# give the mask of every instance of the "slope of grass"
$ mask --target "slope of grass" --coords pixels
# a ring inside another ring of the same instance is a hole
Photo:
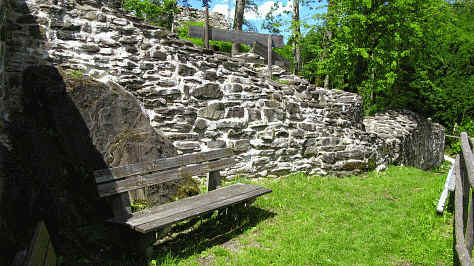
[[[215,218],[203,221],[194,231],[179,236],[172,240],[157,247],[156,259],[158,263],[169,265],[198,265],[202,264],[221,265],[429,265],[446,265],[452,263],[452,214],[446,213],[439,217],[435,212],[435,207],[444,183],[447,168],[432,172],[427,172],[412,168],[391,166],[385,172],[378,174],[372,172],[366,175],[339,179],[330,177],[307,176],[302,174],[297,174],[275,180],[265,180],[257,182],[272,189],[273,193],[261,197],[235,220],[233,215],[226,216],[230,223]]]

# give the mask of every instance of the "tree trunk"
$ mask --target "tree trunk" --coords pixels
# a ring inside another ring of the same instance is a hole
[[[242,31],[243,22],[245,5],[245,0],[236,0],[236,4],[234,18],[233,27],[234,31]],[[239,53],[240,47],[240,43],[233,43],[232,46],[232,56],[236,55]]]
[[[301,49],[300,45],[301,37],[300,26],[299,5],[299,0],[293,0],[293,7],[292,28],[292,32],[294,39],[293,49],[294,65],[294,73],[297,74],[301,69]]]
[[[332,20],[332,9],[331,0],[328,0],[328,15],[325,33],[326,44],[325,51],[323,55],[323,61],[327,56],[327,50],[333,35],[333,31],[332,33],[330,26],[331,25],[330,21]],[[327,89],[328,89],[329,85],[329,76],[327,73],[324,80],[324,88]]]
[[[207,4],[205,7],[205,18],[204,35],[204,47],[207,49],[209,49],[209,8]]]

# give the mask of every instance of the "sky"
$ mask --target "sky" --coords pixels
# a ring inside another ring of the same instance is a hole
[[[257,32],[264,33],[269,33],[262,28],[262,23],[265,16],[270,10],[276,1],[279,7],[276,12],[282,14],[286,11],[292,12],[292,1],[285,0],[279,1],[255,0],[258,5],[258,12],[250,12],[246,11],[244,14],[245,19],[252,23],[257,28]],[[227,17],[229,15],[232,22],[234,14],[235,0],[212,0],[210,4],[210,11],[220,13]],[[308,7],[300,6],[300,19],[304,24],[314,25],[319,22],[312,17],[316,12],[320,13],[325,12],[325,8],[323,7],[325,0],[321,3],[317,3],[310,5],[313,7],[321,7],[317,10],[310,10]],[[290,35],[289,28],[289,23],[291,20],[291,15],[284,15],[283,20],[288,22],[286,26],[287,30],[282,32],[286,41]],[[188,0],[192,7],[199,9],[203,9],[201,0]],[[309,31],[309,28],[302,26],[301,30],[303,34]]]

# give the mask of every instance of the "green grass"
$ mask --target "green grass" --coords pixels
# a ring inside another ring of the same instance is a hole
[[[157,262],[166,265],[199,265],[204,262],[213,265],[395,265],[447,265],[452,263],[452,213],[446,213],[440,216],[435,213],[436,204],[443,186],[447,171],[446,167],[437,171],[427,172],[412,168],[391,166],[384,172],[379,174],[372,172],[362,176],[342,178],[309,176],[297,174],[275,180],[265,180],[257,183],[272,189],[272,193],[259,198],[253,206],[240,213],[237,220],[231,215],[199,221],[192,232],[180,234],[172,240],[158,246],[155,256]],[[184,228],[177,228],[177,233]]]

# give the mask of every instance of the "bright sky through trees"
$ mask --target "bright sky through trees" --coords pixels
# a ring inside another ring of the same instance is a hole
[[[258,13],[246,11],[245,15],[245,19],[252,23],[256,28],[258,32],[265,33],[267,32],[261,25],[265,16],[271,9],[276,1],[278,4],[278,8],[276,12],[282,14],[286,23],[283,27],[282,32],[286,40],[290,34],[289,28],[291,19],[291,14],[284,15],[286,11],[291,13],[292,9],[292,1],[282,0],[284,1],[260,0],[256,0],[258,7]],[[312,11],[308,7],[302,6],[300,8],[300,13],[301,21],[305,24],[314,25],[319,22],[313,18],[314,14],[321,13],[326,11],[325,5],[327,1],[323,1],[320,3],[316,3],[312,5]],[[233,20],[235,0],[213,0],[210,4],[210,11],[220,13],[227,17],[230,13],[231,21]],[[192,7],[199,9],[203,9],[202,6],[201,1],[197,0],[188,0]],[[305,34],[308,30],[303,25],[301,31]],[[230,5],[230,11],[229,8],[229,3]]]

